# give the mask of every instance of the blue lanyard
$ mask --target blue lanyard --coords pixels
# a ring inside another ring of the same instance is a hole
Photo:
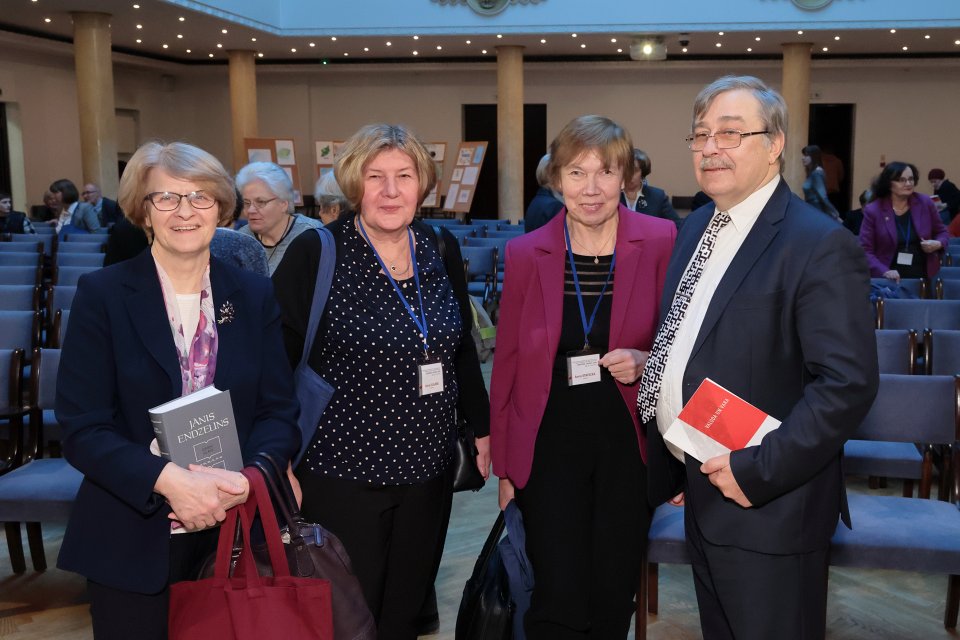
[[[900,233],[904,235],[905,239],[904,247],[907,249],[909,248],[912,224],[912,220],[909,209],[904,215],[907,218],[906,229],[905,233],[901,226],[897,216],[895,216],[895,223]]]
[[[371,248],[383,272],[389,279],[395,291],[420,333],[424,347],[424,352],[428,357],[428,326],[424,311],[413,239],[413,232],[407,227],[410,256],[420,310],[420,319],[401,291],[395,280],[374,246],[370,240],[358,214],[357,219],[358,228]]]
[[[614,249],[610,267],[605,281],[594,307],[588,323],[586,314],[578,275],[572,250],[569,232],[565,219],[564,224],[565,239],[569,262],[571,267],[580,314],[585,337],[584,344],[584,349],[589,348],[589,335],[594,323],[601,303],[606,290],[611,280],[614,270],[616,258],[616,249]]]

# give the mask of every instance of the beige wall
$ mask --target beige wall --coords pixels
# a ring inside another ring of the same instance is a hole
[[[429,141],[446,142],[452,150],[460,139],[462,103],[496,103],[496,78],[494,64],[454,65],[259,66],[258,75],[260,135],[295,138],[304,193],[312,193],[315,139],[343,139],[363,124],[375,121],[405,122]],[[692,99],[702,86],[723,73],[752,73],[778,86],[781,72],[776,60],[753,63],[528,63],[525,72],[525,98],[528,103],[547,103],[549,139],[571,118],[584,113],[600,113],[616,119],[631,131],[635,144],[649,153],[654,164],[651,182],[674,195],[692,195],[697,189],[683,137],[688,132]],[[932,165],[944,168],[950,178],[960,179],[959,133],[954,121],[960,93],[960,60],[922,60],[909,63],[858,60],[813,62],[812,102],[856,104],[853,192],[859,193],[878,170],[880,155],[915,162],[924,174]],[[23,171],[29,204],[35,204],[51,180],[65,176],[80,181],[80,161],[75,79],[70,45],[21,41],[0,41],[0,99],[18,103],[23,134]],[[141,142],[149,139],[186,140],[210,151],[229,164],[231,153],[227,67],[193,67],[115,56],[116,108],[137,112]],[[929,185],[923,180],[920,189],[929,193]],[[14,88],[9,95],[3,83]]]

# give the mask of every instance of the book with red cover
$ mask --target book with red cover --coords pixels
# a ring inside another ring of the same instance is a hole
[[[763,436],[779,427],[780,422],[748,402],[707,378],[702,383],[664,434],[666,441],[702,462],[719,455],[759,444]]]

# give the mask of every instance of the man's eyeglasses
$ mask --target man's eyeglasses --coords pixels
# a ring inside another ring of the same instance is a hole
[[[159,211],[173,211],[179,208],[182,198],[186,198],[192,206],[196,209],[202,210],[211,208],[216,202],[215,198],[201,190],[192,192],[188,194],[180,194],[169,192],[154,192],[146,195],[144,199],[152,203],[155,208]]]
[[[278,199],[277,196],[273,198],[267,199],[244,200],[242,202],[244,210],[250,210],[254,208],[261,210],[265,207],[270,203]]]
[[[895,180],[893,181],[895,182],[906,185],[907,184],[914,184],[916,183],[916,179],[911,177],[902,177]]]
[[[735,130],[723,130],[711,135],[705,132],[700,132],[689,135],[685,138],[689,149],[695,151],[700,151],[704,149],[709,138],[714,138],[717,149],[728,149],[740,147],[743,138],[749,136],[770,133],[766,130],[750,132],[743,132]]]

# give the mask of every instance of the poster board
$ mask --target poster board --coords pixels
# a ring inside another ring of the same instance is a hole
[[[297,207],[303,205],[299,170],[297,165],[294,140],[286,138],[244,138],[244,145],[248,162],[255,162],[262,161],[275,163],[285,170],[290,178],[294,187],[294,203]]]
[[[333,172],[334,165],[344,144],[344,140],[319,140],[315,142],[316,166],[316,178],[318,179],[329,173]]]
[[[434,208],[439,206],[440,202],[440,194],[442,191],[442,180],[444,173],[444,166],[447,144],[444,142],[437,142],[433,143],[425,143],[425,147],[430,154],[434,162],[436,168],[437,182],[432,191],[426,197],[421,207],[429,207]]]
[[[446,193],[443,210],[448,211],[465,213],[469,211],[474,197],[480,171],[488,144],[484,141],[475,141],[473,142],[461,142],[454,158],[454,167]]]

